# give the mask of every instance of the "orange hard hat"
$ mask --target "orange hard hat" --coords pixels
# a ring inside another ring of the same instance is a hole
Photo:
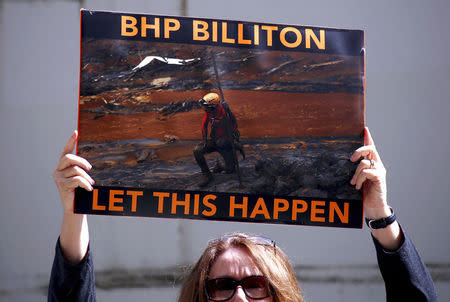
[[[213,92],[206,94],[200,101],[203,106],[215,106],[219,104],[220,102],[220,98],[218,94]]]

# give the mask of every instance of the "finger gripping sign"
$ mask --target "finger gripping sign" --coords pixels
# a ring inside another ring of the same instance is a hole
[[[362,193],[349,184],[358,163],[349,162],[350,155],[363,144],[362,135],[364,124],[364,56],[362,31],[267,23],[93,11],[82,10],[79,113],[77,154],[87,159],[94,166],[89,172],[96,183],[92,192],[77,188],[73,211],[80,213],[107,215],[218,220],[354,228],[362,228]]]

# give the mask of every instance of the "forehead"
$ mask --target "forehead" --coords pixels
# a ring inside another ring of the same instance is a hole
[[[242,248],[233,247],[229,248],[217,258],[210,269],[209,278],[230,277],[239,280],[247,276],[256,275],[262,275],[254,260],[246,250]]]

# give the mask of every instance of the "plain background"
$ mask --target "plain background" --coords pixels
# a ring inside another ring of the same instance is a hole
[[[156,1],[152,0],[18,1],[4,1],[0,2],[0,190],[1,194],[0,225],[0,301],[44,301],[46,288],[62,216],[62,210],[51,174],[64,144],[77,125],[78,78],[79,72],[79,8],[201,17],[359,29],[365,30],[366,62],[366,119],[388,172],[388,197],[406,231],[411,235],[425,262],[430,265],[441,301],[450,301],[450,232],[449,228],[450,164],[449,114],[450,74],[449,54],[450,4],[446,0],[428,1],[373,1],[355,0],[335,1],[179,0]],[[315,274],[319,270],[322,277],[303,284],[308,301],[385,301],[383,284],[370,278],[376,260],[368,229],[352,230],[308,227],[136,218],[89,217],[92,244],[97,271],[116,269],[162,268],[195,262],[208,240],[226,232],[237,231],[255,232],[273,238],[289,255],[294,265],[311,266],[304,274]],[[142,300],[170,301],[176,298],[176,288],[156,289],[117,289],[110,291],[99,290],[100,301]],[[370,275],[357,282],[348,277],[355,274]],[[327,276],[343,276],[332,283]]]

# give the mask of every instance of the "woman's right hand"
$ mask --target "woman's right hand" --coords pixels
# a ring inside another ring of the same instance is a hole
[[[73,213],[73,207],[74,193],[76,188],[79,187],[83,188],[89,191],[93,190],[94,181],[86,171],[89,171],[92,167],[90,163],[84,158],[77,156],[72,153],[76,144],[78,136],[76,129],[67,142],[63,150],[56,168],[53,173],[53,177],[59,192],[65,214]]]
[[[75,131],[67,142],[63,150],[56,168],[52,175],[59,191],[64,211],[63,219],[61,227],[60,242],[62,253],[67,261],[74,264],[80,263],[87,253],[89,244],[89,232],[86,214],[75,214],[73,211],[73,204],[76,187],[80,187],[89,191],[93,190],[94,181],[87,173],[92,167],[90,163],[84,158],[72,154],[76,144],[79,132]]]

